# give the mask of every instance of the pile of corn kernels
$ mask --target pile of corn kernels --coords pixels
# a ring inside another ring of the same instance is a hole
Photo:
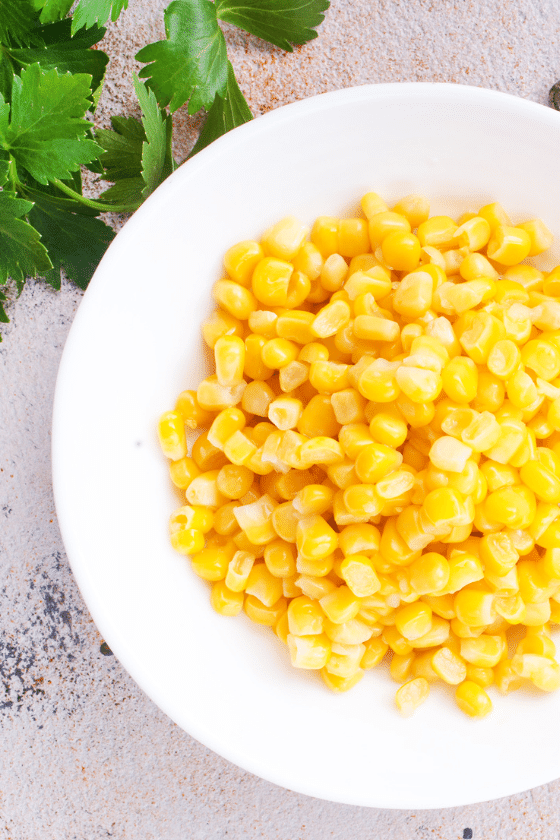
[[[326,685],[338,693],[352,688],[370,668],[385,663],[397,683],[396,705],[408,715],[426,699],[431,681],[439,680],[451,686],[458,706],[471,717],[484,717],[493,706],[486,689],[492,685],[505,694],[530,683],[547,692],[560,687],[560,671],[550,630],[560,619],[560,266],[545,274],[525,261],[551,247],[552,234],[540,219],[514,225],[497,202],[460,217],[430,216],[427,198],[410,194],[390,209],[376,193],[362,197],[363,217],[349,218],[318,217],[311,230],[292,216],[280,220],[259,241],[242,241],[227,251],[224,276],[212,290],[219,309],[203,324],[203,337],[214,353],[216,373],[179,395],[175,409],[162,416],[158,431],[174,485],[186,493],[186,503],[170,517],[172,547],[191,558],[193,571],[211,583],[211,605],[224,616],[244,613],[255,622],[271,627],[288,649],[294,667],[319,671]],[[188,454],[185,429],[203,429]]]

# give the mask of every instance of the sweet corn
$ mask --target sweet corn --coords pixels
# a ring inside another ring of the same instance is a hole
[[[421,223],[418,228],[418,238],[422,247],[431,246],[446,246],[453,242],[458,227],[450,217],[444,216],[434,216]]]
[[[184,458],[186,454],[185,422],[182,415],[178,411],[166,412],[160,419],[158,426],[158,434],[161,447],[164,454],[169,458],[175,461]]]
[[[396,695],[400,710],[412,710],[435,679],[456,687],[456,702],[468,715],[483,716],[492,706],[484,688],[494,682],[504,694],[529,680],[544,691],[560,687],[560,672],[547,622],[560,623],[560,301],[560,268],[546,274],[520,261],[549,247],[552,235],[540,219],[514,225],[496,202],[455,220],[445,216],[429,218],[429,203],[421,196],[405,196],[391,211],[377,194],[369,193],[361,200],[366,219],[318,217],[310,233],[295,217],[286,217],[266,231],[261,244],[249,239],[230,247],[223,260],[227,276],[215,283],[214,296],[220,307],[203,325],[203,336],[214,355],[215,373],[179,395],[174,410],[161,417],[159,433],[174,485],[185,492],[186,503],[170,517],[170,540],[176,550],[191,557],[194,572],[211,582],[211,604],[223,616],[244,612],[255,622],[271,627],[288,646],[294,666],[319,670],[326,685],[338,692],[349,690],[392,649],[391,676],[407,682]],[[510,661],[506,657],[505,630],[520,623],[527,631]],[[185,428],[203,430],[188,454]]]
[[[464,680],[458,687],[455,693],[455,700],[460,709],[469,716],[478,718],[484,717],[492,710],[492,703],[489,696],[480,685],[470,680]]]
[[[180,393],[175,404],[175,412],[181,414],[185,422],[185,426],[191,429],[195,429],[201,426],[209,425],[213,417],[212,413],[204,410],[199,404],[194,390],[187,390]]]
[[[427,698],[429,694],[429,683],[424,677],[417,677],[405,683],[397,690],[395,697],[395,702],[400,713],[404,716],[410,716]]]
[[[287,602],[284,597],[280,598],[272,607],[268,607],[263,604],[255,596],[247,595],[244,601],[243,608],[248,617],[255,623],[267,626],[273,627],[277,626],[282,616],[286,612],[287,606]]]
[[[253,240],[246,240],[236,244],[229,249],[224,256],[224,266],[229,277],[236,282],[243,286],[249,286],[254,268],[264,255],[260,244]]]

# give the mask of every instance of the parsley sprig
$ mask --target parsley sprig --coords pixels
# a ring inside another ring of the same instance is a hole
[[[63,272],[81,288],[85,288],[115,233],[99,216],[105,212],[132,213],[178,165],[172,155],[173,112],[186,104],[189,115],[204,110],[207,118],[189,157],[229,130],[253,118],[237,82],[219,22],[232,24],[287,51],[316,37],[329,1],[321,0],[172,0],[164,11],[165,39],[145,46],[135,56],[144,65],[134,80],[141,118],[112,116],[110,130],[95,128],[94,117],[109,57],[96,46],[105,35],[105,26],[127,8],[128,0],[79,0],[72,12],[73,0],[0,0],[0,322],[8,322],[5,306],[12,292],[20,294],[27,277],[41,277],[58,290]],[[82,170],[85,166],[111,185],[96,199],[83,196]]]

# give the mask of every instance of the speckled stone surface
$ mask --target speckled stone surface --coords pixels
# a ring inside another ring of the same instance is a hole
[[[0,840],[95,840],[110,837],[129,840],[207,840],[253,838],[268,840],[409,840],[413,838],[555,840],[560,836],[560,781],[502,800],[461,808],[420,812],[368,809],[327,803],[284,790],[244,772],[203,747],[175,725],[149,701],[103,644],[72,576],[57,525],[50,478],[50,430],[52,402],[58,362],[82,293],[67,282],[58,294],[40,282],[29,282],[20,298],[8,309],[13,322],[4,328],[0,350]],[[224,27],[236,74],[255,115],[316,93],[371,82],[412,81],[450,81],[497,89],[545,104],[550,86],[560,78],[560,2],[551,0],[334,0],[317,40],[288,55],[230,27]],[[130,0],[130,8],[109,28],[104,45],[112,58],[97,118],[105,126],[111,114],[135,112],[131,78],[135,52],[146,43],[162,37],[164,0]],[[196,137],[197,121],[180,112],[176,117],[175,154],[182,161]]]

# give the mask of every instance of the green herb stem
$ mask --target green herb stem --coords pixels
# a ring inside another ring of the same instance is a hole
[[[63,182],[58,179],[51,179],[51,183],[55,185],[60,190],[75,200],[88,207],[99,210],[101,212],[106,212],[127,213],[134,212],[140,205],[136,203],[127,205],[109,204],[103,203],[96,199],[88,199],[78,193]]]

